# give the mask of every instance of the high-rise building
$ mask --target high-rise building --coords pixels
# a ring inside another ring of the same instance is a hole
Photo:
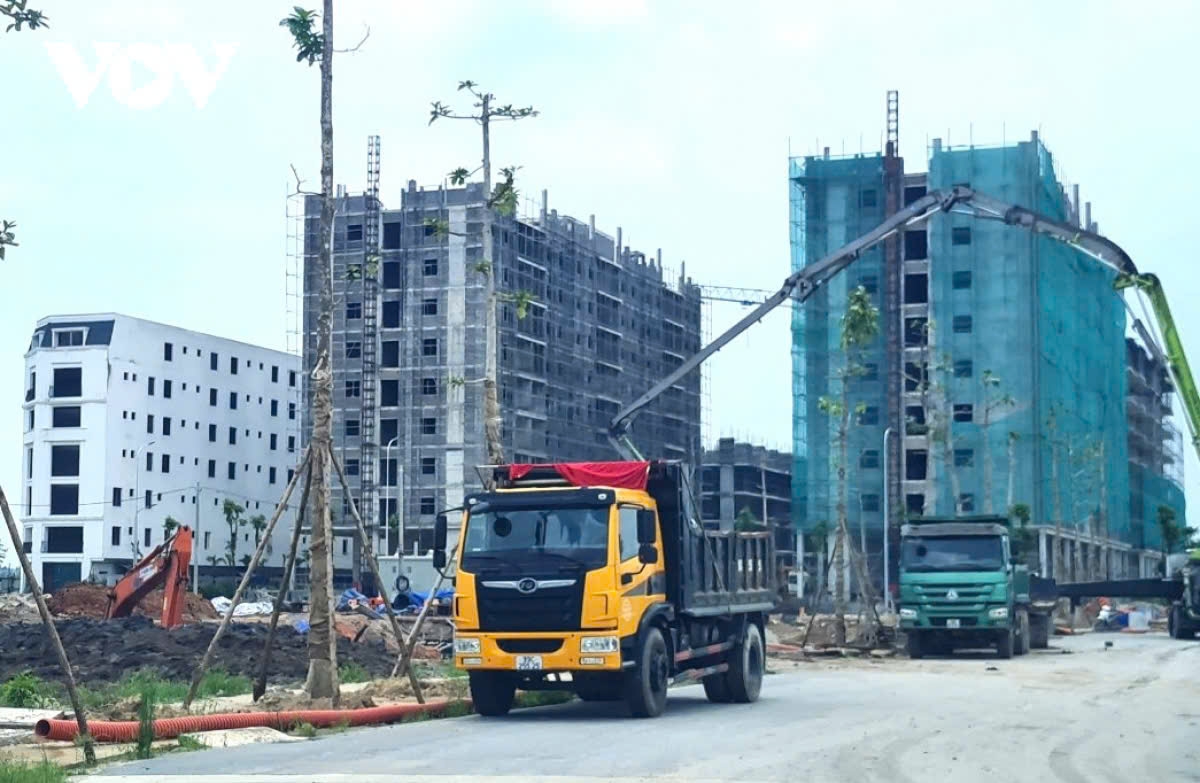
[[[757,523],[764,523],[775,532],[777,558],[782,562],[790,563],[795,550],[794,527],[792,523],[791,490],[792,456],[787,453],[731,438],[719,438],[715,448],[705,451],[700,476],[701,513],[705,522],[719,522],[722,528],[732,529],[746,513]]]
[[[70,582],[92,579],[112,584],[131,564],[165,540],[168,518],[195,529],[194,560],[207,571],[217,562],[241,570],[243,557],[255,551],[256,533],[249,523],[236,531],[239,539],[232,548],[223,504],[229,499],[243,508],[243,519],[272,516],[298,458],[299,359],[286,353],[131,317],[109,314],[51,316],[38,321],[26,356],[21,495],[16,507],[23,524],[23,544],[46,591]],[[290,512],[279,523],[273,551],[277,566],[287,548]]]
[[[461,503],[464,493],[480,484],[475,468],[486,463],[482,416],[485,345],[486,271],[493,270],[500,303],[498,361],[505,455],[512,462],[616,459],[605,426],[624,404],[633,400],[701,347],[701,291],[686,276],[667,273],[658,254],[649,257],[622,245],[620,228],[615,238],[545,205],[534,219],[494,215],[494,262],[489,269],[481,264],[482,186],[424,189],[409,181],[398,209],[385,209],[364,197],[343,195],[338,201],[333,237],[335,294],[333,361],[334,365],[335,449],[347,467],[353,493],[376,522],[402,518],[406,552],[430,547],[435,513]],[[667,392],[634,421],[631,436],[648,457],[697,460],[700,455],[700,381],[698,372]],[[305,368],[313,367],[318,286],[315,261],[320,203],[311,197],[305,205]],[[349,500],[335,487],[334,509],[349,517]],[[369,264],[371,234],[379,237],[378,262]],[[376,461],[373,481],[364,480],[371,454]],[[379,312],[376,325],[367,322],[370,311]],[[369,354],[379,358],[367,368]]]
[[[811,298],[793,317],[794,506],[801,529],[837,519],[837,425],[820,401],[839,397],[845,356],[839,344],[841,320],[851,288],[864,286],[880,312],[880,335],[861,355],[862,371],[849,380],[854,416],[847,449],[848,515],[855,542],[865,525],[872,571],[879,572],[883,509],[890,506],[893,529],[906,516],[1009,512],[1011,506],[1026,505],[1037,529],[1043,568],[1061,578],[1137,574],[1154,558],[1145,521],[1131,520],[1131,505],[1175,504],[1182,519],[1182,492],[1170,480],[1142,482],[1155,497],[1133,500],[1126,409],[1125,310],[1111,270],[1060,243],[999,223],[940,213],[868,253]],[[929,192],[960,184],[1065,221],[1089,224],[1092,211],[1061,185],[1049,150],[1034,133],[1028,141],[996,147],[931,145],[927,173],[906,173],[893,139],[885,153],[835,157],[827,154],[790,159],[792,268],[803,267],[878,225],[889,215]],[[1160,427],[1169,410],[1168,389],[1138,427]]]

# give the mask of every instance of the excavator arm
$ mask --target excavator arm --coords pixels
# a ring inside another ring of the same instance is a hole
[[[141,600],[157,587],[164,586],[164,596],[161,623],[164,628],[174,628],[182,623],[183,604],[188,582],[188,570],[193,549],[193,537],[191,528],[182,525],[174,534],[136,564],[108,591],[107,619],[129,616]]]
[[[982,220],[991,220],[1022,228],[1064,243],[1092,257],[1117,273],[1116,288],[1136,287],[1148,294],[1167,345],[1166,360],[1184,402],[1193,442],[1199,453],[1200,400],[1161,287],[1154,276],[1140,273],[1127,253],[1111,240],[1068,223],[1052,219],[1023,207],[998,200],[962,185],[946,190],[932,191],[896,213],[872,230],[815,262],[791,274],[778,291],[678,367],[644,394],[617,413],[610,423],[608,436],[615,449],[626,459],[640,460],[644,459],[629,436],[629,426],[634,418],[662,394],[698,368],[704,361],[784,302],[803,303],[818,289],[868,251],[910,226],[923,222],[938,212],[961,214]],[[1147,337],[1144,328],[1138,328],[1143,338]],[[1156,344],[1149,340],[1152,349],[1159,352]]]

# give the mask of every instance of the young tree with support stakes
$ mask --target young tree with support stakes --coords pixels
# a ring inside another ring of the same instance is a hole
[[[852,380],[866,373],[862,360],[864,349],[877,337],[879,326],[879,313],[865,288],[860,286],[850,291],[845,312],[841,320],[840,346],[844,359],[843,367],[836,373],[840,388],[839,398],[822,397],[819,402],[819,408],[837,422],[835,442],[837,447],[836,467],[837,479],[837,524],[834,535],[832,573],[834,582],[835,642],[840,645],[846,642],[845,629],[846,598],[845,583],[845,560],[848,541],[848,445],[853,416],[860,416],[865,410],[865,403],[852,404],[850,396]]]
[[[516,212],[518,194],[514,182],[516,167],[502,169],[503,180],[493,191],[491,166],[490,129],[492,120],[517,121],[537,116],[538,112],[532,107],[517,108],[510,104],[496,106],[494,94],[481,89],[474,81],[461,81],[458,86],[459,91],[467,90],[475,99],[474,112],[458,114],[440,101],[432,102],[429,124],[441,119],[469,120],[479,124],[482,132],[482,165],[473,172],[461,167],[449,173],[451,182],[456,185],[464,185],[468,178],[481,171],[486,202],[482,215],[482,257],[474,270],[484,277],[486,285],[484,399],[485,440],[488,462],[492,464],[503,464],[504,457],[501,427],[502,423],[498,387],[498,298],[494,273],[495,265],[492,230],[492,209],[508,216]]]
[[[983,486],[984,494],[983,513],[988,514],[994,513],[993,490],[993,478],[994,472],[990,437],[990,429],[999,411],[1016,406],[1015,399],[1009,394],[1002,391],[1000,378],[994,374],[992,370],[988,369],[982,373],[981,384],[983,391],[982,417],[980,425],[983,465]],[[1010,476],[1013,465],[1009,463]]]

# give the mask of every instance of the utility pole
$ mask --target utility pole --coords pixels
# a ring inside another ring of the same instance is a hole
[[[883,598],[885,611],[891,611],[891,600],[889,578],[890,574],[889,549],[890,527],[890,511],[888,473],[888,449],[889,439],[894,433],[893,428],[889,427],[885,429],[883,440],[883,495],[884,500],[883,513],[883,541],[882,545],[883,561],[882,572]]]

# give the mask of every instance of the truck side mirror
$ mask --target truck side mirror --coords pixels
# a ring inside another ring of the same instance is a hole
[[[444,570],[447,564],[447,555],[444,549],[436,549],[432,551],[432,564],[434,569],[438,571]]]
[[[639,546],[638,559],[644,565],[652,565],[657,563],[658,557],[658,552],[656,548],[653,544],[643,544]]]
[[[657,520],[655,512],[648,510],[639,510],[637,513],[637,543],[643,547],[654,544],[656,540],[656,526]],[[641,562],[647,562],[644,558]]]
[[[447,520],[445,512],[438,514],[435,519],[434,532],[434,539],[432,555],[432,564],[435,569],[439,571],[443,570],[446,566],[447,562],[446,548],[447,542]]]

